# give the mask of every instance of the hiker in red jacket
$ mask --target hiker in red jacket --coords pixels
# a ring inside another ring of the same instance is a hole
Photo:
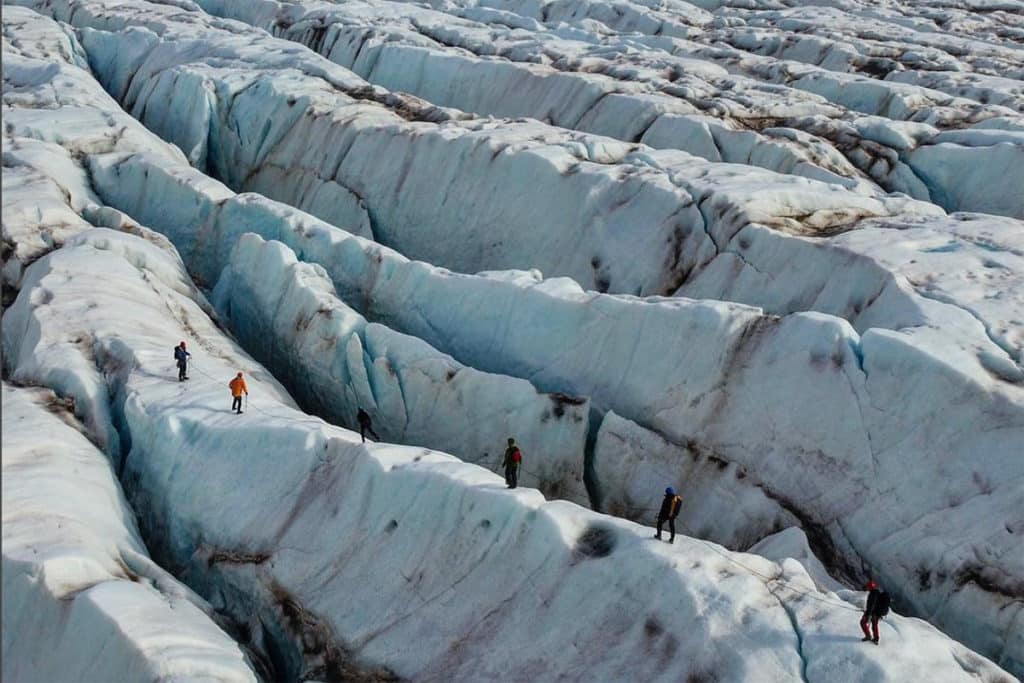
[[[677,495],[672,487],[668,487],[665,491],[665,495],[659,511],[657,522],[657,531],[655,535],[656,539],[661,540],[662,528],[665,522],[668,522],[670,533],[669,543],[674,543],[674,538],[676,533],[675,526],[675,520],[680,511],[681,505],[681,497]]]
[[[891,600],[887,592],[879,588],[873,580],[869,580],[864,588],[869,591],[864,612],[860,622],[864,637],[861,641],[872,641],[876,646],[879,642],[878,620],[888,614]],[[872,632],[868,628],[869,620]]]
[[[518,482],[518,472],[522,459],[522,455],[520,449],[515,444],[514,438],[509,437],[508,442],[503,461],[505,469],[505,478],[508,489],[516,489]]]

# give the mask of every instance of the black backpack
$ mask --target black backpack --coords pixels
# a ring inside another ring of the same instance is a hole
[[[882,617],[886,616],[890,612],[891,599],[889,594],[885,590],[880,590],[878,593],[874,610],[876,615]]]

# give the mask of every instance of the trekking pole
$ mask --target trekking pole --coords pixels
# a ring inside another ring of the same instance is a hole
[[[248,411],[248,394],[246,391],[245,398],[245,409],[247,413]]]

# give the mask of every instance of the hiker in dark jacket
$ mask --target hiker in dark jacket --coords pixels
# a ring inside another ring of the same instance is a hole
[[[520,449],[515,444],[514,438],[509,437],[503,460],[503,465],[505,469],[505,478],[507,487],[511,489],[517,488],[518,480],[518,472],[522,459],[522,455]]]
[[[879,642],[878,620],[888,614],[890,606],[890,598],[887,592],[879,588],[873,580],[869,580],[865,588],[869,591],[864,612],[860,624],[865,637],[861,641],[872,641],[876,646]],[[870,620],[871,633],[868,626]]]
[[[174,357],[176,361],[178,369],[178,377],[179,381],[183,381],[187,379],[186,373],[188,360],[191,354],[186,349],[186,341],[181,341],[178,346],[174,348]]]
[[[365,435],[368,431],[372,436],[375,441],[380,441],[380,438],[374,430],[373,431],[370,415],[360,407],[357,414],[357,420],[359,424],[362,442],[365,443],[366,439]]]
[[[665,495],[659,511],[657,523],[657,531],[654,537],[661,541],[662,528],[665,522],[668,522],[670,533],[669,543],[673,543],[676,532],[675,527],[675,520],[679,513],[681,506],[681,497],[677,496],[672,486],[665,489]]]

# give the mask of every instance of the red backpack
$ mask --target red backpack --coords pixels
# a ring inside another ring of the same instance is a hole
[[[512,462],[517,464],[521,462],[521,455],[520,451],[517,447],[513,447],[512,453],[510,458]]]

